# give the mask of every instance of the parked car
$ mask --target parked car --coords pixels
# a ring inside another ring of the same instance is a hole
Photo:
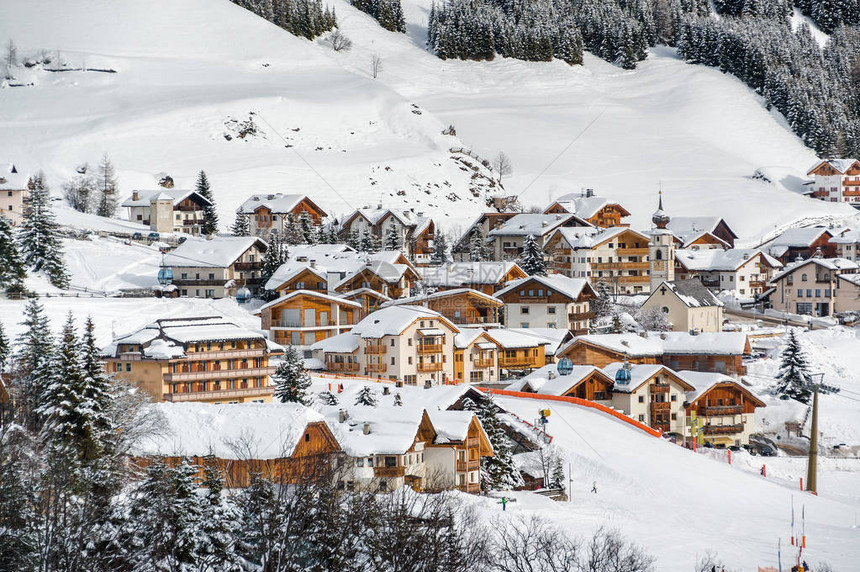
[[[160,240],[160,234],[157,232],[152,232],[148,234],[148,239],[151,243],[152,242]]]
[[[141,232],[134,232],[132,236],[132,240],[139,241],[143,239],[143,236]]]

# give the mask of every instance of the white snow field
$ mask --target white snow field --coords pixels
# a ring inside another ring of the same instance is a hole
[[[802,219],[818,222],[856,215],[850,207],[813,201],[797,195],[805,172],[816,157],[745,86],[716,70],[681,63],[672,50],[656,49],[636,71],[624,71],[588,55],[584,66],[499,59],[491,62],[442,61],[426,52],[424,35],[431,0],[404,0],[408,34],[390,33],[342,0],[332,0],[342,29],[354,42],[351,52],[334,52],[320,39],[312,43],[292,36],[226,0],[149,1],[37,0],[0,3],[0,39],[14,38],[22,59],[35,57],[42,49],[72,67],[117,70],[54,73],[16,68],[17,79],[34,86],[0,89],[0,157],[26,170],[45,169],[55,193],[80,162],[95,164],[106,151],[117,166],[122,192],[154,187],[157,173],[168,172],[180,187],[192,186],[198,170],[207,170],[225,228],[239,203],[253,192],[306,192],[333,215],[374,202],[433,213],[444,229],[458,230],[483,208],[483,197],[469,193],[471,171],[450,159],[449,148],[465,145],[489,160],[501,149],[512,158],[514,173],[504,181],[507,191],[520,194],[525,204],[543,204],[551,197],[589,186],[622,202],[633,213],[632,224],[646,227],[661,181],[669,214],[720,214],[749,243],[756,243],[776,229]],[[261,134],[245,139],[225,140],[225,132],[252,116]],[[384,66],[376,81],[370,75],[370,55],[382,56]],[[749,179],[757,169],[774,181],[770,184]],[[440,134],[448,124],[456,125],[458,138]]]

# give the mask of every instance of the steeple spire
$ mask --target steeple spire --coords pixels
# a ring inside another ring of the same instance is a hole
[[[665,229],[670,221],[670,217],[664,212],[662,202],[662,189],[660,189],[658,193],[658,208],[655,212],[652,217],[652,221],[655,226],[659,229]]]

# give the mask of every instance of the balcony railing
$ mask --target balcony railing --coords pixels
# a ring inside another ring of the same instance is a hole
[[[466,444],[468,448],[474,448],[479,446],[479,439],[475,438],[471,438],[467,439]]]
[[[204,223],[203,219],[186,219],[182,220],[182,225],[185,226],[192,226],[201,225]]]
[[[178,402],[210,400],[264,396],[273,394],[274,388],[270,386],[256,387],[237,389],[186,392],[178,393],[169,393],[163,394],[163,401]]]
[[[422,354],[429,353],[442,353],[442,344],[419,344],[417,347],[417,351]]]
[[[210,360],[233,359],[263,357],[267,351],[263,349],[251,349],[249,350],[234,350],[212,351],[190,352],[186,352],[186,356],[184,359],[189,361]]]
[[[241,368],[206,371],[173,372],[164,374],[164,381],[167,383],[201,380],[218,379],[243,378],[267,376],[274,372],[275,367],[263,367],[255,368]]]
[[[272,327],[290,328],[319,327],[333,327],[337,325],[335,321],[331,320],[317,320],[313,321],[295,320],[276,320],[272,322]]]
[[[388,346],[380,344],[369,344],[365,346],[365,353],[374,355],[385,354],[387,353],[387,348]]]
[[[647,247],[634,248],[632,247],[628,248],[618,248],[616,253],[620,256],[647,256],[649,253],[649,248]]]
[[[386,372],[387,364],[383,363],[370,363],[365,366],[367,372],[382,373]]]
[[[705,435],[720,435],[740,433],[743,432],[744,428],[743,424],[736,424],[734,425],[706,425],[703,427]]]
[[[326,370],[331,371],[356,372],[360,370],[360,364],[356,362],[326,362]]]
[[[725,416],[742,414],[744,408],[740,405],[730,405],[728,406],[707,406],[698,408],[699,415],[704,416]]]
[[[499,356],[499,366],[503,368],[521,368],[538,367],[538,361],[537,357],[529,356],[508,357],[504,356]]]
[[[650,386],[650,393],[670,393],[670,384],[662,383],[652,383]]]
[[[594,318],[594,312],[588,311],[589,312],[572,313],[568,314],[569,321],[581,321],[588,320]]]
[[[441,371],[443,368],[443,362],[420,362],[417,366],[417,370],[420,372],[432,372]]]
[[[650,405],[652,412],[661,412],[670,410],[670,402],[651,402]]]
[[[405,467],[401,466],[391,467],[386,467],[374,467],[374,476],[378,478],[390,478],[401,477],[405,476]]]
[[[478,368],[487,368],[495,366],[495,360],[492,358],[483,358],[481,359],[477,359],[473,360],[473,367]]]
[[[235,270],[240,271],[258,270],[262,268],[262,262],[236,262],[233,266]]]
[[[480,460],[471,460],[467,461],[456,461],[456,472],[464,472],[478,470],[480,467]]]

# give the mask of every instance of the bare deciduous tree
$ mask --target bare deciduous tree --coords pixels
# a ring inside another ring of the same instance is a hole
[[[17,49],[12,39],[11,38],[6,46],[5,54],[5,58],[7,65],[11,67],[17,65]]]
[[[377,54],[373,54],[371,58],[371,68],[372,76],[374,79],[378,77],[378,75],[383,69],[383,61],[381,57]]]
[[[352,46],[352,41],[344,34],[339,30],[336,29],[327,35],[324,41],[329,44],[335,52],[344,51],[349,51]]]
[[[497,172],[500,183],[505,175],[506,176],[512,173],[512,164],[510,158],[502,151],[500,151],[493,161],[493,169]]]

